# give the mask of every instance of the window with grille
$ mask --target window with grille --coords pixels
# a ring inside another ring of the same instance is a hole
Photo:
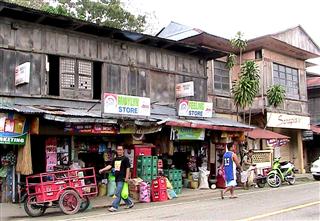
[[[92,80],[91,82],[92,76],[92,70],[93,70],[92,66],[92,62],[85,61],[79,60],[78,63],[79,83],[79,89],[86,90],[91,90],[92,86]]]
[[[64,88],[71,89],[75,88],[75,59],[63,58],[61,58],[60,60],[60,64],[61,82],[61,87]]]
[[[274,63],[273,66],[273,78],[274,84],[277,84],[281,85],[285,88],[287,97],[296,98],[300,97],[299,96],[299,83],[298,70],[293,68],[278,64]]]
[[[214,61],[214,89],[216,92],[229,93],[230,93],[230,77],[229,70],[225,67],[226,63],[224,62],[218,61]]]

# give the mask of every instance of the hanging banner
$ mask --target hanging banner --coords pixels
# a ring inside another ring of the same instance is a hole
[[[29,83],[30,77],[30,62],[27,62],[20,65],[15,68],[15,84],[16,86],[21,84],[28,83]]]
[[[180,116],[201,117],[205,117],[209,118],[212,117],[213,109],[213,103],[204,102],[194,101],[185,100],[181,100],[179,101],[178,114]]]
[[[172,127],[171,130],[171,140],[204,140],[205,136],[205,129],[197,128],[192,128],[176,127]]]
[[[26,134],[14,135],[10,135],[0,134],[0,144],[15,145],[25,145],[26,139],[26,135],[28,134],[24,133]]]
[[[117,134],[118,132],[118,128],[114,126],[110,125],[98,124],[72,124],[68,123],[70,124],[66,124],[64,130],[66,132],[74,133],[91,134]]]
[[[120,134],[149,134],[158,132],[162,130],[162,126],[160,125],[156,126],[144,127],[137,127],[139,126],[133,127],[135,126],[130,127],[120,128]]]
[[[269,113],[268,111],[267,116],[267,126],[269,127],[288,128],[297,129],[301,129],[310,130],[310,117],[295,115],[284,114],[276,113]]]
[[[176,85],[176,98],[180,98],[194,96],[194,82],[192,81],[188,82],[182,83]]]
[[[150,116],[150,98],[142,97],[131,96],[114,94],[106,93],[104,93],[104,113],[115,114],[128,115],[149,116]]]
[[[28,132],[26,125],[26,119],[24,116],[11,112],[7,112],[9,113],[0,113],[0,144],[15,145],[25,145],[27,130]]]

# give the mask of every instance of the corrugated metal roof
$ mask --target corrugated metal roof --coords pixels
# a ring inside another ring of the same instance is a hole
[[[89,34],[101,37],[105,37],[123,41],[134,42],[138,44],[147,45],[153,47],[162,48],[181,53],[185,53],[206,59],[213,59],[227,55],[219,51],[198,45],[194,45],[162,38],[140,33],[122,30],[101,25],[67,16],[58,15],[26,7],[11,3],[0,1],[0,17],[4,17],[38,24],[60,28],[67,30],[72,30],[75,32]]]
[[[171,21],[169,25],[164,28],[157,34],[157,37],[159,37],[177,41],[193,36],[200,34],[203,31],[184,25],[180,24],[176,22]]]
[[[198,119],[193,119],[179,118],[176,114],[176,109],[172,107],[152,104],[151,116],[147,117],[134,116],[106,115],[101,116],[101,111],[89,111],[82,109],[55,107],[45,106],[41,107],[16,105],[12,106],[0,106],[0,110],[8,110],[28,114],[43,114],[44,118],[48,120],[52,120],[60,122],[65,122],[78,123],[82,122],[89,123],[116,123],[120,120],[134,120],[136,125],[144,125],[149,123],[166,124],[170,126],[178,126],[210,129],[215,130],[236,130],[243,131],[255,128],[229,119],[217,117]]]
[[[320,86],[320,77],[310,77],[312,78],[307,78],[307,86],[310,87]]]
[[[44,119],[49,120],[61,122],[68,123],[103,123],[112,124],[116,124],[118,123],[116,119],[97,118],[89,117],[71,117],[61,116],[49,114],[44,114]]]
[[[264,129],[258,128],[256,128],[249,132],[248,133],[247,137],[254,139],[289,139],[290,137],[284,135],[271,131]]]

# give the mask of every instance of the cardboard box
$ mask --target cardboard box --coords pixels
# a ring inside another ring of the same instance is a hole
[[[139,192],[135,192],[131,191],[129,193],[129,197],[134,200],[139,200],[140,195]]]

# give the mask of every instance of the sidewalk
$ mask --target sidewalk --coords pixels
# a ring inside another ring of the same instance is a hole
[[[24,210],[23,205],[23,204],[4,203],[0,203],[0,221],[2,221],[14,218],[23,218],[27,217],[27,215]],[[212,190],[210,189],[206,190],[190,189],[186,189],[184,188],[182,192],[178,197],[179,198],[197,197],[201,197],[201,195],[205,195],[209,193],[209,191],[211,195],[213,193],[219,196],[220,190],[218,189]],[[95,208],[93,209],[102,208],[106,208],[110,207],[114,198],[106,196],[102,196],[104,197],[96,197],[91,199],[91,204],[88,209],[90,209]],[[59,211],[59,208],[53,208],[49,210],[58,211]],[[138,201],[134,201],[135,203],[139,203]]]
[[[23,205],[24,204],[0,203],[0,221],[2,221],[6,220],[10,218],[23,218],[27,217],[27,215],[24,210]],[[210,189],[206,190],[190,189],[183,188],[182,192],[178,197],[181,201],[185,198],[193,198],[191,197],[201,198],[201,196],[206,195],[209,193],[214,197],[219,197],[220,195],[220,189],[216,189],[214,190]],[[102,197],[96,197],[92,199],[91,200],[91,205],[88,209],[97,208],[107,208],[112,205],[113,197],[104,196]],[[297,183],[298,182],[309,182],[314,180],[312,176],[312,174],[308,173],[306,174],[296,174]],[[49,209],[52,210],[59,211],[59,208],[55,208],[53,209]],[[243,188],[239,188],[240,191]],[[135,201],[135,203],[140,203],[136,201]]]

